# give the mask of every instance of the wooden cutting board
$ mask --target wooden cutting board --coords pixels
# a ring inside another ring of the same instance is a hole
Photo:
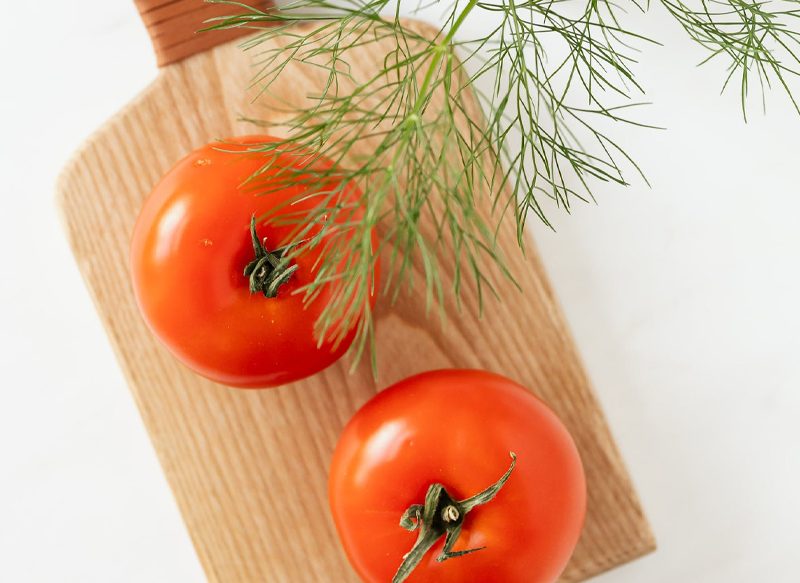
[[[234,43],[213,45],[236,34],[194,36],[202,20],[220,9],[194,0],[140,0],[137,4],[150,31],[161,67],[157,80],[85,143],[64,171],[58,185],[58,203],[75,257],[118,357],[209,580],[227,583],[356,582],[337,541],[326,502],[326,472],[339,432],[355,410],[381,388],[416,372],[443,367],[477,367],[504,374],[529,387],[557,411],[576,439],[587,471],[589,502],[585,531],[562,581],[580,581],[653,550],[654,539],[621,458],[583,368],[539,259],[529,246],[526,257],[518,251],[513,223],[504,224],[499,239],[523,291],[502,280],[497,281],[502,303],[487,298],[481,319],[474,290],[466,289],[460,310],[448,296],[446,325],[425,314],[421,289],[402,295],[396,306],[380,306],[377,325],[379,372],[377,383],[365,367],[350,375],[343,362],[310,379],[277,389],[258,391],[232,390],[197,377],[172,358],[153,338],[136,310],[127,265],[129,238],[142,200],[166,170],[192,149],[217,138],[253,132],[253,127],[236,120],[243,113],[269,119],[276,113],[265,104],[253,105],[245,88],[253,73],[252,62]],[[323,77],[309,68],[288,67],[275,87],[279,97],[295,104],[320,88]],[[349,58],[356,77],[374,70],[392,48],[390,40],[354,49]],[[415,22],[416,29],[435,36],[436,29]]]

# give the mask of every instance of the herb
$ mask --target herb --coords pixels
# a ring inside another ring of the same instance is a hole
[[[278,125],[289,128],[289,137],[281,143],[264,144],[256,151],[318,152],[336,163],[283,171],[286,182],[308,181],[308,196],[319,197],[319,212],[297,218],[296,238],[327,246],[327,258],[319,267],[315,281],[303,290],[311,302],[325,285],[335,285],[334,297],[317,323],[317,335],[342,340],[354,324],[359,328],[351,349],[356,362],[374,341],[371,297],[378,254],[388,252],[389,263],[384,269],[384,292],[395,299],[403,283],[413,285],[412,260],[421,259],[429,309],[445,292],[441,268],[447,263],[453,293],[458,297],[465,278],[470,278],[481,296],[493,287],[487,275],[487,261],[508,274],[495,242],[498,226],[508,213],[515,218],[519,244],[524,247],[524,226],[531,212],[547,226],[550,207],[569,210],[575,200],[591,200],[592,184],[598,181],[627,185],[630,172],[644,177],[635,162],[606,130],[610,122],[640,125],[627,114],[644,92],[633,72],[637,47],[655,42],[624,27],[625,9],[647,12],[649,5],[591,0],[431,1],[444,9],[444,25],[433,40],[399,17],[399,3],[382,0],[294,0],[267,13],[236,2],[222,2],[242,9],[240,14],[218,19],[209,29],[248,27],[259,31],[244,43],[244,49],[256,52],[259,69],[252,83],[266,93],[289,64],[322,68],[327,80],[321,93],[308,96],[307,105],[287,111],[278,123],[251,120],[267,128]],[[693,39],[709,51],[707,59],[726,59],[730,68],[723,88],[739,77],[743,110],[754,77],[762,91],[774,83],[783,87],[797,108],[788,83],[800,61],[798,35],[790,26],[800,14],[798,0],[769,2],[733,0],[659,0]],[[389,38],[395,48],[369,79],[353,78],[347,61],[350,50]],[[356,181],[364,191],[357,204],[342,204],[341,188],[314,190],[314,184],[330,184],[332,180]],[[478,14],[487,27],[478,38],[464,38],[464,21]],[[375,145],[368,159],[353,156],[355,144],[368,139]],[[480,213],[482,193],[492,193],[491,214]],[[373,248],[370,232],[382,223],[380,247]],[[482,111],[476,111],[466,93],[475,91]],[[440,256],[446,241],[453,254]],[[314,28],[297,24],[308,20],[316,21]]]

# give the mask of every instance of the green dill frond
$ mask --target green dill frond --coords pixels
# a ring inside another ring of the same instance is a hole
[[[307,183],[306,197],[316,197],[318,212],[281,220],[296,221],[296,237],[325,247],[325,260],[318,267],[315,281],[302,291],[311,302],[325,290],[329,299],[316,327],[319,337],[341,342],[356,328],[352,354],[357,363],[366,349],[373,355],[374,330],[371,299],[378,291],[395,300],[404,286],[415,286],[413,265],[420,265],[429,311],[449,292],[458,297],[467,280],[479,296],[493,291],[487,265],[496,266],[512,280],[496,243],[498,225],[507,217],[516,222],[518,243],[524,248],[524,228],[530,214],[549,227],[548,217],[555,208],[569,211],[575,201],[591,200],[593,186],[602,181],[627,186],[631,172],[645,179],[634,160],[606,129],[617,124],[643,125],[628,116],[644,93],[633,72],[637,50],[653,41],[625,28],[625,9],[645,11],[647,7],[633,1],[620,5],[604,0],[459,0],[441,3],[444,25],[433,38],[399,15],[399,3],[382,0],[296,0],[266,13],[239,3],[223,1],[242,13],[216,20],[210,28],[251,27],[255,33],[242,45],[256,57],[257,69],[252,85],[258,95],[270,95],[287,66],[308,68],[323,76],[322,89],[300,106],[287,104],[278,121],[250,120],[289,135],[283,142],[264,144],[260,151],[280,150],[308,158],[310,151],[333,161],[334,165],[308,163],[302,170],[284,170],[286,183]],[[699,8],[691,9],[680,0],[661,0],[694,40],[711,50],[710,58],[724,55],[732,61],[729,79],[738,71],[742,77],[743,102],[753,70],[763,85],[774,76],[788,90],[787,77],[796,71],[777,58],[771,46],[784,49],[796,64],[796,34],[778,22],[796,17],[794,10],[770,10],[767,3],[697,0]],[[370,77],[356,77],[348,61],[352,49],[388,40],[392,48]],[[476,39],[465,35],[463,23],[476,15],[487,25]],[[319,186],[352,182],[360,186],[358,201],[343,197],[341,189]],[[384,256],[380,291],[375,288],[379,256]],[[491,213],[481,212],[489,192]],[[356,155],[368,143],[370,156]],[[374,228],[381,233],[377,245],[371,235]]]
[[[741,107],[746,120],[747,110],[747,99],[752,85],[755,80],[761,96],[762,106],[766,109],[765,94],[775,81],[785,92],[798,112],[800,108],[791,91],[790,82],[800,74],[800,32],[796,28],[800,23],[800,3],[794,0],[753,1],[733,0],[698,0],[688,3],[678,0],[660,0],[666,9],[677,20],[692,39],[710,52],[702,63],[718,59],[726,60],[728,72],[723,84],[723,92],[735,78],[739,77]]]

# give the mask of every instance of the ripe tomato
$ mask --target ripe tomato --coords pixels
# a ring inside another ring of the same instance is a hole
[[[398,525],[408,508],[407,519],[418,516],[412,505],[425,503],[433,484],[441,484],[454,501],[463,501],[496,484],[501,486],[493,498],[465,513],[463,507],[448,508],[448,499],[438,503],[429,529],[442,533],[446,513],[457,537],[450,551],[479,550],[437,562],[446,544],[441,535],[405,581],[409,583],[554,583],[563,570],[579,538],[585,514],[586,494],[583,467],[571,436],[553,412],[521,386],[496,374],[473,370],[440,370],[411,377],[380,393],[357,412],[344,431],[334,453],[329,480],[329,499],[336,528],[352,565],[365,583],[385,583],[403,580],[395,574],[420,535]],[[516,454],[516,463],[509,475],[503,476],[510,468],[509,452]],[[502,476],[508,480],[502,485],[497,481]]]
[[[266,164],[265,154],[243,154],[250,146],[275,140],[264,135],[233,139],[225,144],[210,144],[191,153],[167,173],[145,201],[134,230],[131,247],[131,274],[137,302],[147,324],[164,345],[183,363],[211,380],[238,387],[261,387],[276,386],[312,375],[336,361],[348,348],[354,336],[354,329],[336,346],[328,340],[319,347],[313,326],[334,291],[325,286],[312,303],[304,303],[303,293],[292,293],[312,281],[325,244],[309,247],[297,256],[275,297],[265,297],[264,293],[252,293],[245,269],[256,257],[250,226],[252,216],[262,217],[272,210],[272,218],[255,223],[256,237],[271,252],[288,243],[295,227],[275,220],[278,216],[308,212],[320,203],[313,197],[295,201],[307,188],[299,178],[295,185],[274,191],[278,169],[290,165],[302,171],[298,155],[272,153],[274,165],[260,175],[257,184],[262,196],[242,184]],[[359,191],[350,184],[341,189],[341,197],[355,198]],[[262,261],[259,274],[270,274],[270,262]]]

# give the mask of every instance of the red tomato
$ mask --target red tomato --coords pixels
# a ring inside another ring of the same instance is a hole
[[[486,547],[442,562],[436,561],[445,546],[442,536],[406,579],[410,583],[553,583],[564,569],[579,538],[585,514],[586,490],[582,465],[573,440],[555,414],[523,387],[501,376],[476,370],[442,370],[413,376],[380,393],[357,412],[343,432],[333,457],[329,481],[329,499],[336,527],[350,562],[365,583],[389,583],[419,536],[398,526],[402,515],[413,504],[422,504],[431,485],[440,483],[454,500],[462,501],[492,486],[510,468],[509,452],[516,454],[516,465],[494,498],[466,513],[452,552]]]
[[[250,145],[275,140],[263,135],[228,140],[234,144],[210,144],[191,153],[165,175],[145,202],[135,226],[131,248],[131,266],[133,285],[139,308],[152,331],[177,358],[197,372],[217,382],[239,387],[272,387],[312,375],[336,361],[352,343],[354,329],[334,348],[332,341],[318,346],[313,325],[334,291],[326,287],[311,303],[305,306],[302,293],[292,293],[313,280],[319,255],[326,252],[324,244],[305,249],[294,262],[297,268],[278,289],[276,298],[251,292],[244,269],[255,257],[250,227],[251,216],[261,217],[273,210],[273,217],[309,211],[319,203],[312,197],[283,207],[305,191],[301,184],[270,192],[270,178],[275,186],[277,168],[291,165],[302,170],[298,157],[278,153],[277,164],[260,176],[257,189],[267,193],[258,197],[252,188],[244,188],[242,184],[268,161],[264,154],[242,154]],[[290,242],[293,226],[268,220],[256,224],[257,236],[271,252]],[[355,186],[347,185],[340,196],[355,198],[358,193]]]

